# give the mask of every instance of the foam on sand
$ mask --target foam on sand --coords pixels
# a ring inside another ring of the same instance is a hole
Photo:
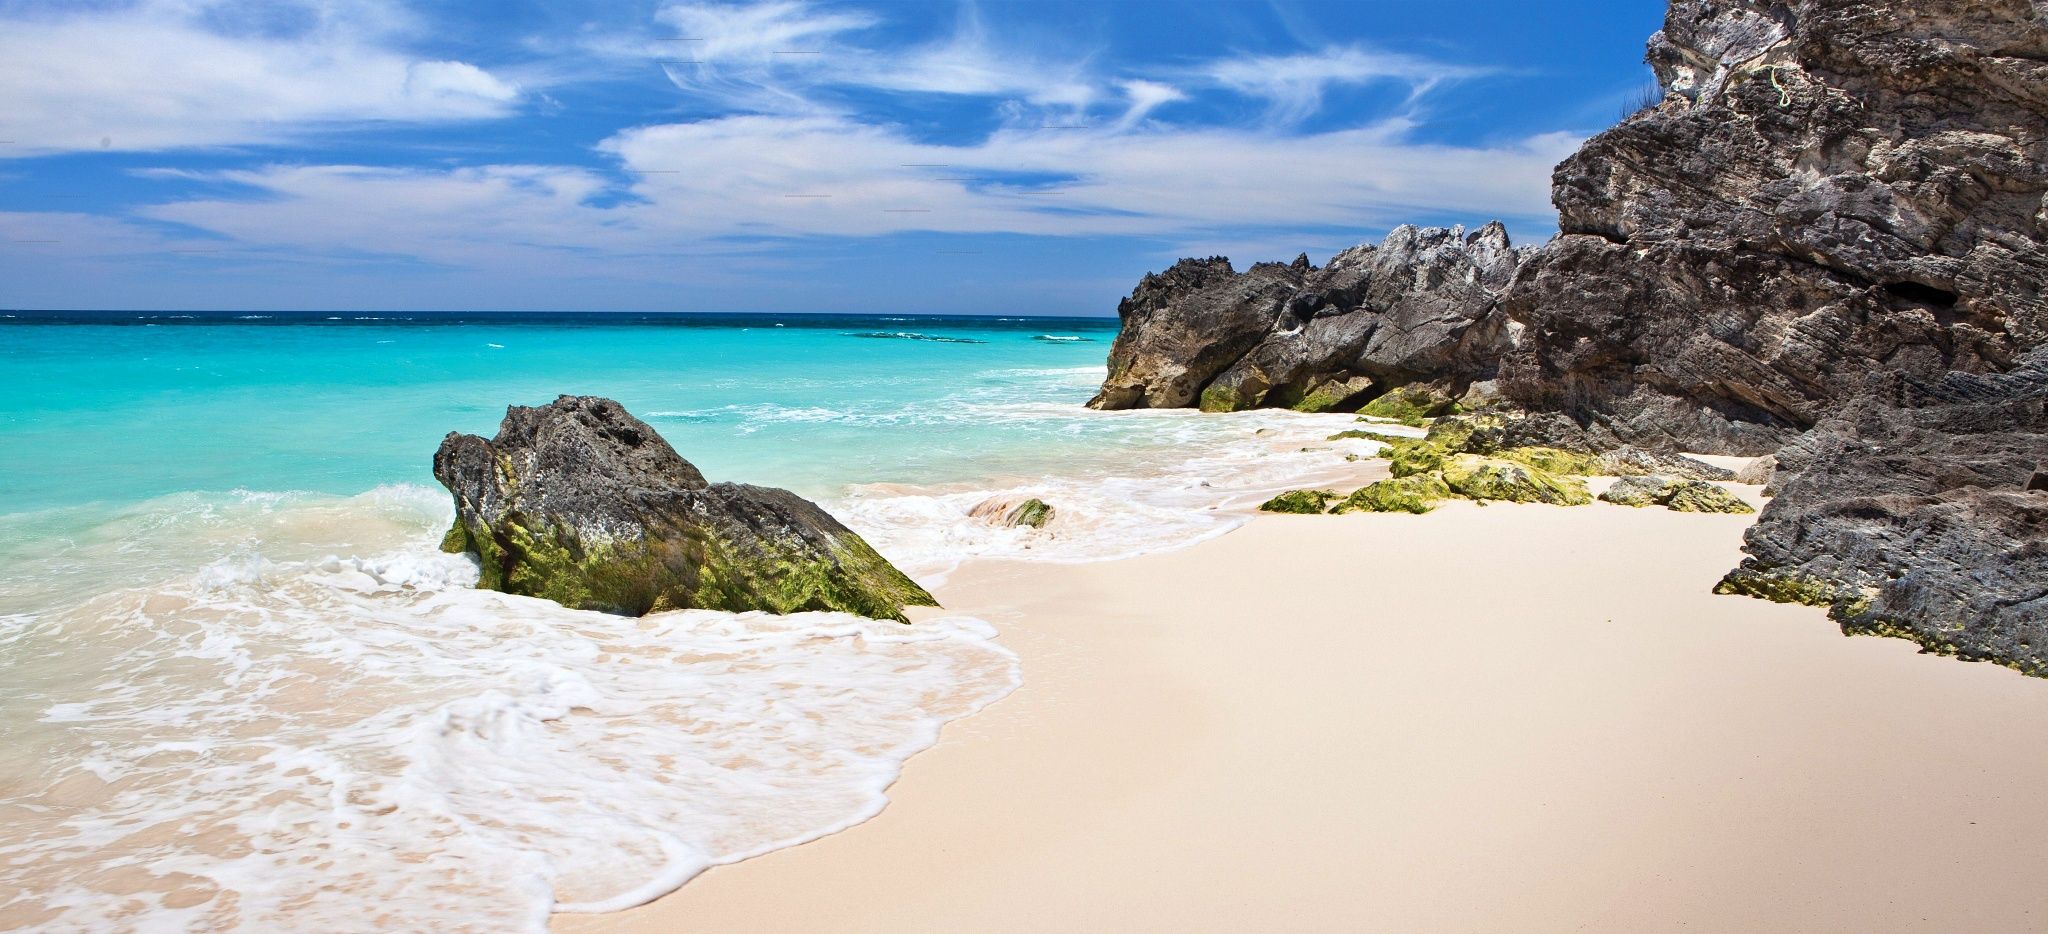
[[[905,758],[935,742],[940,726],[1006,694],[1018,684],[1016,659],[981,621],[949,617],[908,626],[838,614],[765,615],[686,611],[630,620],[472,588],[474,563],[435,551],[424,536],[375,557],[275,562],[251,554],[222,559],[168,583],[103,595],[64,611],[7,616],[0,628],[12,675],[0,692],[0,884],[0,916],[42,930],[341,930],[346,929],[543,930],[550,911],[616,911],[668,892],[705,868],[828,834],[874,815]]]

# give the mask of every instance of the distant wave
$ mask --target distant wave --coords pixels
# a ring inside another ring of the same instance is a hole
[[[1080,336],[1054,335],[1040,334],[1033,339],[1040,341],[1059,343],[1078,342],[1090,342],[1094,339]]]
[[[897,339],[949,343],[974,344],[983,344],[988,342],[977,339],[932,335],[915,332],[870,331],[872,332],[847,332],[844,336],[877,339]]]

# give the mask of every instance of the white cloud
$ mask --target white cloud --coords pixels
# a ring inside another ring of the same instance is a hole
[[[1036,107],[1073,113],[1104,99],[1103,82],[1091,73],[1087,58],[1045,59],[996,45],[969,6],[951,33],[935,41],[898,48],[872,49],[848,40],[880,22],[866,14],[784,0],[750,5],[679,3],[664,7],[657,18],[676,29],[676,36],[632,42],[605,40],[593,44],[603,54],[664,60],[669,79],[695,101],[728,110],[790,114],[831,112],[834,108],[820,101],[821,90],[857,88],[887,92],[1010,98]]]
[[[1301,137],[1222,129],[1005,130],[975,144],[949,146],[919,142],[895,128],[862,124],[842,116],[751,116],[637,128],[603,144],[636,178],[622,187],[590,169],[556,166],[510,165],[452,169],[286,166],[202,176],[246,187],[253,197],[175,201],[145,209],[142,216],[209,231],[245,248],[286,249],[316,254],[401,256],[448,266],[623,274],[646,268],[661,256],[747,251],[740,238],[868,237],[910,232],[1060,236],[1138,236],[1205,244],[1246,230],[1351,229],[1360,240],[1419,213],[1547,219],[1549,169],[1577,140],[1565,135],[1540,136],[1490,148],[1415,144],[1399,122]],[[1059,177],[1058,183],[1026,185],[1000,179]]]
[[[1278,56],[1250,56],[1217,61],[1200,70],[1204,75],[1226,89],[1268,101],[1272,118],[1283,123],[1297,122],[1318,111],[1328,87],[1390,81],[1407,84],[1413,93],[1421,93],[1443,82],[1483,74],[1485,70],[1406,55],[1373,51],[1355,46],[1338,46],[1307,53]]]
[[[316,10],[338,12],[294,32],[231,33],[220,30],[222,4],[152,0],[135,6],[76,10],[53,15],[14,14],[0,19],[0,135],[0,156],[28,156],[79,150],[149,150],[279,142],[301,138],[313,130],[370,121],[430,122],[498,117],[510,113],[520,93],[516,87],[469,63],[413,58],[391,47],[383,31],[398,14],[378,15],[376,4],[327,4]]]

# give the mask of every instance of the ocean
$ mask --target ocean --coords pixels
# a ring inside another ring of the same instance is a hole
[[[0,314],[0,750],[0,926],[58,930],[541,930],[550,911],[612,911],[660,896],[706,868],[839,831],[877,813],[904,760],[935,742],[941,726],[999,699],[1027,677],[986,621],[952,616],[905,626],[834,614],[666,613],[635,621],[474,589],[474,563],[435,549],[453,511],[429,469],[445,432],[492,434],[507,404],[542,404],[563,393],[612,396],[712,478],[782,486],[818,501],[921,582],[937,587],[962,560],[1100,561],[1189,544],[1234,528],[1248,503],[1340,470],[1371,443],[1323,440],[1352,417],[1290,413],[1093,412],[1082,405],[1100,382],[1116,322],[1108,319],[794,315],[18,312]],[[978,503],[1033,496],[1053,504],[1056,518],[1043,530],[1003,528],[970,515]]]

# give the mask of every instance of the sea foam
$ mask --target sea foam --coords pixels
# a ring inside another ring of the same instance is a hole
[[[102,595],[60,612],[9,616],[0,627],[14,677],[0,687],[0,734],[11,754],[0,768],[0,916],[44,930],[543,930],[549,911],[608,911],[647,901],[712,866],[828,834],[876,814],[905,758],[935,742],[941,725],[999,698],[1019,683],[1016,659],[981,621],[955,617],[906,625],[822,612],[789,616],[683,611],[630,620],[472,588],[476,566],[420,537],[373,557],[275,561],[253,553],[228,556],[162,584]]]

